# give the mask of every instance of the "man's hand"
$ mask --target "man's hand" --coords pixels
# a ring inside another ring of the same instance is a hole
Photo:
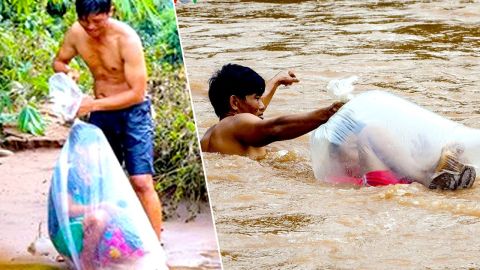
[[[77,70],[73,69],[71,69],[66,73],[68,77],[69,77],[77,83],[79,79],[80,75],[80,74]]]
[[[93,98],[89,96],[85,96],[82,100],[79,109],[77,113],[77,117],[80,117],[88,114],[93,111],[94,100]]]
[[[298,78],[295,76],[294,72],[289,70],[288,72],[283,71],[274,76],[275,80],[275,84],[278,86],[281,85],[288,86],[293,84],[299,82]]]
[[[330,113],[330,117],[334,115],[345,103],[343,102],[335,102],[331,104],[328,108],[328,112]]]

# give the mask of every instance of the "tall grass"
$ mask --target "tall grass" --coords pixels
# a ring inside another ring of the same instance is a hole
[[[193,120],[193,111],[190,105],[190,97],[187,87],[185,74],[183,68],[179,68],[172,72],[167,72],[161,77],[151,80],[150,86],[156,110],[155,155],[156,187],[161,193],[167,205],[165,209],[168,217],[174,213],[179,202],[185,201],[190,214],[189,218],[193,218],[199,209],[198,202],[207,200],[207,191],[202,167],[198,142],[195,131],[195,124]]]

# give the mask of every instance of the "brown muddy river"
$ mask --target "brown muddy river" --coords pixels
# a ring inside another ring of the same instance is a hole
[[[369,89],[379,89],[399,95],[441,115],[471,127],[480,128],[480,3],[473,1],[238,1],[200,0],[197,4],[177,5],[177,12],[200,137],[212,125],[218,121],[207,98],[207,81],[214,71],[229,62],[250,66],[268,79],[281,70],[294,69],[301,82],[295,86],[279,88],[264,117],[307,111],[332,103],[325,89],[329,80],[355,74],[361,78],[356,85],[357,94]],[[459,269],[480,268],[480,181],[472,189],[452,192],[432,191],[418,184],[356,189],[335,187],[318,181],[314,178],[310,162],[309,138],[308,134],[294,140],[271,144],[272,154],[260,162],[243,157],[214,154],[204,154],[210,192],[225,269]],[[279,150],[287,150],[288,154],[281,156],[273,154]]]

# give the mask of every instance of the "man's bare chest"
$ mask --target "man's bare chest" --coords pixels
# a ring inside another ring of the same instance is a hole
[[[80,56],[85,62],[94,74],[95,75],[111,74],[118,73],[123,73],[123,59],[118,44],[112,43],[111,45],[93,44],[86,42],[77,47]]]

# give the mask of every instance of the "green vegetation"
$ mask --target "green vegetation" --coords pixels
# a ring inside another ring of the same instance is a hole
[[[167,213],[173,214],[179,202],[185,199],[192,218],[198,210],[198,204],[194,203],[207,198],[207,193],[199,151],[198,142],[196,135],[195,126],[193,119],[193,113],[190,103],[190,97],[186,88],[186,79],[184,71],[181,68],[173,72],[168,72],[158,80],[152,80],[153,98],[156,105],[156,122],[155,155],[157,157],[154,165],[158,173],[156,178],[157,182],[157,189],[162,190],[167,203]]]
[[[155,162],[157,189],[166,199],[169,204],[167,216],[171,215],[179,202],[186,199],[194,216],[196,203],[200,200],[206,200],[207,196],[189,97],[186,85],[186,77],[184,73],[181,50],[176,23],[175,14],[171,0],[147,0],[143,1],[123,0],[113,0],[115,7],[115,17],[131,25],[138,33],[143,41],[149,77],[149,91],[153,97],[153,102],[156,113]],[[0,134],[4,124],[16,124],[21,131],[42,135],[47,124],[40,115],[37,105],[46,103],[48,94],[48,79],[53,73],[51,64],[66,30],[76,19],[74,0],[0,0]],[[80,58],[74,58],[70,65],[81,72],[79,83],[82,89],[91,89],[92,79],[86,66]]]

